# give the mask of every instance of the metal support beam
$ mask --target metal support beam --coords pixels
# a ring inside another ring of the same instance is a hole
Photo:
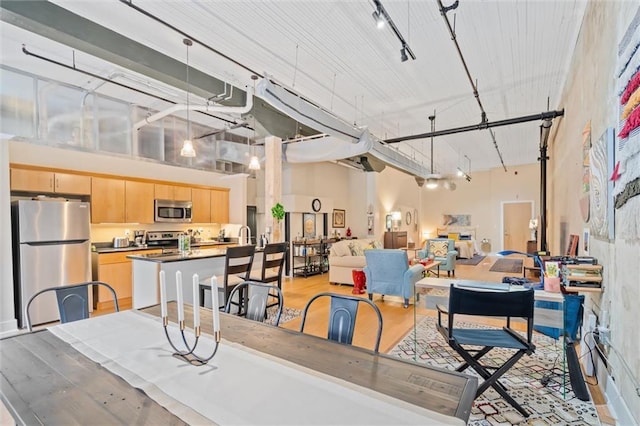
[[[483,122],[478,124],[454,128],[441,130],[419,134],[400,137],[388,139],[383,142],[387,143],[396,143],[411,140],[421,139],[465,132],[472,131],[482,130],[490,128],[510,125],[533,121],[557,118],[564,115],[564,109],[559,111],[549,111],[537,114],[536,114],[491,122]]]

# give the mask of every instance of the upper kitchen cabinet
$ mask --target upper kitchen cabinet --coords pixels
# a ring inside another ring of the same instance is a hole
[[[147,224],[154,223],[154,184],[150,183],[131,181],[125,181],[125,222],[130,223],[138,223]]]
[[[37,192],[66,194],[83,195],[91,195],[91,177],[82,175],[77,175],[48,171],[13,168],[11,170],[11,191]]]
[[[94,177],[91,180],[91,223],[125,223],[125,181],[120,179],[113,179]]]
[[[155,199],[171,200],[182,201],[191,201],[192,197],[191,188],[182,186],[170,185],[159,184],[155,184]]]
[[[192,204],[192,222],[197,223],[211,223],[211,189],[191,188]]]
[[[211,223],[217,223],[224,224],[229,223],[229,189],[212,189],[211,192]]]

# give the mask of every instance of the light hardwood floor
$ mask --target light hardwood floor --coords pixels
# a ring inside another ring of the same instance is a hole
[[[385,353],[392,349],[401,339],[411,331],[416,320],[423,316],[436,316],[435,311],[426,309],[412,304],[407,308],[403,308],[401,297],[386,296],[383,301],[379,295],[374,295],[374,302],[381,311],[384,323],[380,348],[380,352]],[[354,287],[346,285],[331,285],[328,280],[328,274],[303,277],[283,278],[283,284],[282,288],[286,307],[302,310],[310,298],[314,295],[321,292],[331,292],[350,295]],[[489,270],[497,258],[493,256],[487,256],[476,266],[456,265],[456,278],[478,280],[490,282],[500,282],[504,276],[521,276],[521,273],[507,273],[493,272]],[[361,305],[357,318],[353,345],[371,349],[374,345],[377,321],[374,313],[367,305]],[[328,316],[328,300],[322,300],[315,303],[308,317],[305,327],[305,333],[326,337]],[[615,424],[608,411],[604,397],[596,385],[588,385],[603,424],[611,425]],[[284,328],[299,330],[301,319],[297,318],[279,325]],[[524,259],[525,265],[531,266],[531,259]],[[121,309],[130,309],[130,306],[121,306]],[[440,276],[446,277],[446,272]],[[94,312],[95,315],[103,312]],[[368,297],[365,293],[362,297]]]

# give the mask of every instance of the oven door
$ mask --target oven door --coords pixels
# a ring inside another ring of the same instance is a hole
[[[179,202],[168,200],[155,200],[155,222],[178,222],[180,223],[191,222],[192,218],[192,202]]]

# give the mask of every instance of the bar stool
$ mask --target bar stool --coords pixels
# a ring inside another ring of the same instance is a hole
[[[224,279],[219,281],[219,286],[216,291],[223,290],[224,296],[222,299],[222,305],[217,307],[217,309],[224,309],[227,304],[231,292],[235,286],[249,279],[250,272],[252,267],[255,250],[255,245],[243,245],[245,246],[228,247],[226,253]],[[204,307],[204,298],[205,290],[215,291],[211,288],[211,276],[199,282],[200,296],[200,304]],[[241,293],[239,301],[243,300],[243,296]],[[235,302],[231,304],[237,305]]]

